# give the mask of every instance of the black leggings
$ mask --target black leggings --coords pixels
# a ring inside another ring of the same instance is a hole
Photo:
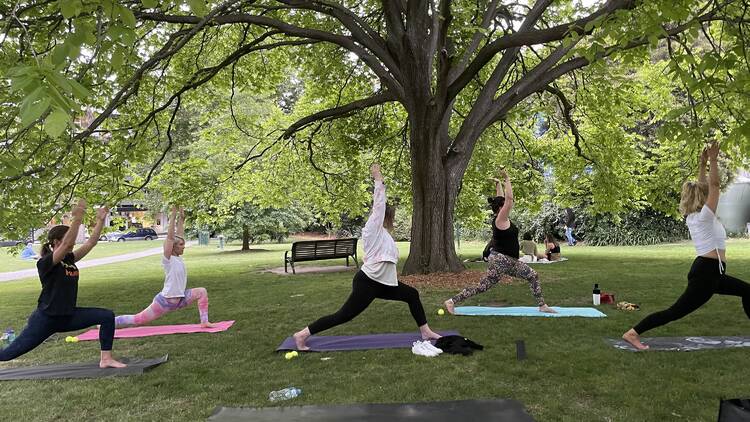
[[[99,335],[101,351],[108,351],[112,350],[115,329],[114,318],[114,313],[110,310],[99,308],[83,308],[75,307],[72,315],[58,316],[49,316],[37,308],[30,316],[26,327],[10,345],[4,349],[0,350],[0,361],[9,361],[28,352],[38,346],[54,333],[61,332],[73,331],[100,324]]]
[[[742,302],[745,313],[750,319],[750,284],[736,278],[726,275],[726,265],[724,264],[724,271],[720,272],[718,260],[704,257],[697,257],[693,263],[688,276],[688,285],[685,291],[672,306],[665,310],[651,314],[644,318],[634,329],[637,333],[641,334],[649,330],[679,319],[696,310],[704,304],[715,294],[738,296],[742,297]]]
[[[416,289],[398,281],[398,286],[388,286],[373,280],[360,270],[354,277],[352,284],[352,292],[346,301],[336,313],[322,317],[308,326],[311,334],[315,334],[344,323],[350,321],[366,309],[375,298],[407,302],[413,317],[419,327],[427,323],[425,313]]]

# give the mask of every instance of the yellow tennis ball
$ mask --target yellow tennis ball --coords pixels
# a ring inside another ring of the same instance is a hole
[[[78,337],[72,336],[70,341],[74,343],[78,342],[79,341]]]
[[[65,338],[65,342],[71,342],[72,340],[71,341],[72,337],[70,336],[66,336]]]
[[[287,352],[286,354],[285,352],[285,359],[289,360],[293,358],[294,357],[291,352]]]
[[[297,351],[292,351],[291,353],[293,357],[297,357],[299,355]]]
[[[437,314],[442,316],[445,313],[443,309],[442,308],[438,310],[437,313]]]

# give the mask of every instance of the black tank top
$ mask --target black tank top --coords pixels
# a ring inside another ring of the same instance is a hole
[[[493,249],[497,252],[513,258],[518,259],[520,246],[518,240],[518,229],[511,221],[508,229],[502,230],[496,227],[494,218],[492,222],[493,240]]]

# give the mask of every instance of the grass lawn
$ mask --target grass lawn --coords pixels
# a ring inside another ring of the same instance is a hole
[[[607,319],[569,318],[437,317],[438,304],[456,291],[421,289],[421,294],[432,328],[438,330],[454,329],[487,347],[473,356],[418,357],[405,350],[304,354],[290,362],[272,351],[284,337],[315,319],[338,308],[349,293],[352,273],[288,276],[260,273],[258,269],[281,266],[287,245],[262,245],[250,253],[241,253],[233,246],[221,253],[213,246],[188,248],[185,257],[191,287],[205,286],[209,291],[211,320],[238,320],[229,331],[218,334],[177,335],[115,341],[115,356],[154,357],[169,353],[171,361],[141,376],[91,380],[33,381],[1,382],[0,399],[3,420],[204,420],[215,406],[270,406],[268,392],[291,385],[303,388],[302,397],[278,405],[432,401],[477,398],[512,398],[521,401],[538,421],[715,421],[720,397],[750,397],[750,382],[747,375],[748,349],[706,351],[630,353],[609,347],[602,338],[617,337],[648,313],[669,306],[683,290],[693,255],[690,243],[649,247],[562,247],[568,262],[538,266],[546,299],[552,305],[589,306],[593,282],[616,295],[617,299],[641,304],[641,312],[624,312],[602,305]],[[102,306],[123,314],[142,310],[161,288],[163,278],[158,255],[134,261],[82,270],[78,303],[82,306]],[[704,307],[685,319],[647,333],[654,336],[747,335],[750,324],[737,297],[715,297]],[[405,304],[376,301],[358,318],[325,334],[357,334],[412,331],[415,325]],[[64,343],[65,334],[57,335],[32,352],[0,367],[95,360],[98,356],[97,342]],[[35,305],[40,285],[21,280],[0,284],[0,328],[21,326]],[[516,282],[508,286],[499,286],[466,302],[471,305],[499,302],[530,306],[534,304],[525,282]],[[728,241],[729,273],[750,281],[750,240]],[[162,324],[198,322],[197,308],[174,312],[158,322]],[[516,362],[514,340],[525,339],[528,360]],[[461,254],[466,257],[480,255],[483,245],[462,243]],[[409,245],[401,244],[403,258]],[[469,265],[481,270],[482,262]],[[343,260],[329,262],[338,266]]]
[[[97,245],[83,260],[87,260],[118,255],[146,250],[162,246],[163,239],[151,241],[142,241],[110,242],[100,241]],[[0,250],[0,272],[6,272],[23,270],[28,269],[36,269],[36,261],[26,261],[21,259],[16,255],[12,255],[8,252],[10,248],[2,247]],[[38,254],[42,245],[34,244],[34,249]]]

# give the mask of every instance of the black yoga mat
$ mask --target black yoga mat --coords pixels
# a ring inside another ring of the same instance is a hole
[[[155,359],[130,359],[124,358],[120,360],[128,365],[126,368],[99,368],[98,362],[49,365],[0,369],[0,380],[21,380],[44,379],[63,379],[96,378],[120,376],[141,375],[145,371],[161,364],[168,360],[168,354]]]
[[[641,338],[642,343],[650,347],[647,351],[653,350],[656,351],[689,351],[734,348],[750,347],[750,337],[738,336],[712,336],[704,337],[694,336],[692,337],[663,337]],[[621,339],[605,339],[609,344],[619,349],[631,351],[638,351],[633,346]]]
[[[224,422],[247,421],[267,422],[274,421],[305,422],[382,422],[406,421],[415,422],[496,421],[511,422],[534,422],[533,418],[527,413],[520,402],[508,399],[497,399],[495,400],[473,400],[409,403],[336,405],[332,406],[307,406],[252,408],[239,408],[217,407],[207,420]]]

